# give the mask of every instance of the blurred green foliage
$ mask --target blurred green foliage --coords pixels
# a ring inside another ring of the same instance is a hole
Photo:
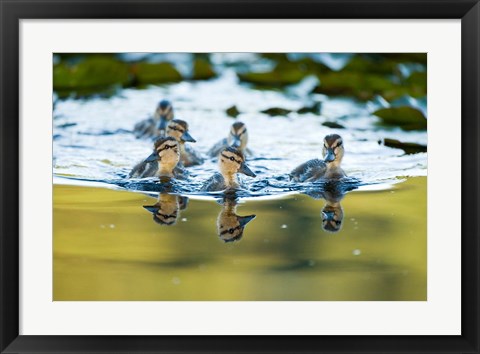
[[[193,67],[193,79],[196,80],[207,80],[213,78],[217,76],[216,72],[213,69],[210,63],[206,60],[202,58],[199,58],[194,60]]]
[[[302,53],[298,56],[284,53],[263,53],[258,55],[258,61],[268,61],[270,70],[262,71],[255,70],[255,63],[247,61],[241,65],[231,66],[242,83],[250,84],[255,88],[281,90],[286,90],[293,85],[300,84],[304,78],[313,76],[318,84],[311,89],[310,94],[323,94],[329,96],[340,96],[362,101],[375,101],[378,96],[387,103],[372,113],[380,119],[379,124],[389,126],[398,126],[405,130],[426,130],[427,60],[427,53],[374,53],[344,54],[345,61],[343,67],[333,69],[323,62],[319,53]],[[81,97],[97,94],[112,95],[118,88],[129,87],[141,88],[147,85],[179,82],[183,80],[207,80],[217,77],[223,66],[217,62],[213,64],[209,53],[193,54],[189,60],[190,72],[181,71],[169,61],[153,62],[148,61],[148,53],[141,60],[129,61],[123,56],[115,54],[71,54],[56,54],[53,69],[53,88],[59,97]],[[293,111],[273,106],[261,112],[273,116],[287,116]],[[320,103],[316,102],[311,106],[300,108],[296,113],[303,114],[307,113],[320,114]],[[239,113],[232,109],[226,113],[235,118]],[[416,102],[424,102],[422,108],[415,105]]]
[[[413,154],[423,152],[427,152],[427,147],[428,146],[415,143],[406,142],[402,142],[398,140],[394,139],[385,138],[384,141],[384,145],[390,147],[394,148],[401,149],[407,154]]]
[[[422,112],[417,109],[411,107],[406,106],[394,107],[380,109],[372,113],[381,118],[380,124],[391,126],[396,126],[401,128],[405,130],[425,130],[427,127],[427,121]]]
[[[134,75],[136,83],[141,85],[144,84],[158,84],[165,83],[178,82],[182,80],[182,76],[172,64],[166,62],[160,63],[150,63],[142,62],[131,66],[131,70]]]
[[[113,58],[105,56],[88,56],[83,60],[73,65],[63,61],[53,66],[53,89],[58,92],[85,91],[83,90],[99,91],[107,87],[115,85],[125,86],[130,82],[131,78],[127,64]]]

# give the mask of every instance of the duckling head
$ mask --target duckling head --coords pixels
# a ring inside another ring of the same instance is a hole
[[[332,232],[337,232],[341,229],[342,225],[343,217],[343,209],[339,203],[333,204],[328,204],[328,202],[322,210],[322,227],[325,231]]]
[[[344,151],[343,142],[342,138],[337,134],[329,134],[324,139],[324,144],[322,152],[325,162],[331,165],[340,165],[342,159],[344,155]]]
[[[246,165],[245,160],[243,153],[239,150],[233,147],[228,147],[221,151],[219,158],[219,167],[220,171],[223,176],[232,176],[237,173],[241,173],[252,177],[256,177],[255,173]]]
[[[166,130],[166,134],[171,137],[175,138],[177,141],[182,142],[196,142],[196,140],[189,134],[188,129],[188,123],[182,120],[176,119],[174,119],[169,122],[167,127]]]
[[[247,224],[256,217],[256,215],[240,216],[230,210],[224,207],[218,216],[217,221],[217,232],[220,239],[227,243],[235,241],[240,240],[243,236],[244,229]]]
[[[155,112],[155,118],[159,120],[158,122],[158,126],[157,128],[162,131],[166,131],[165,130],[167,126],[168,122],[172,120],[174,115],[173,110],[173,108],[169,100],[161,100],[159,103]]]
[[[174,225],[177,221],[179,212],[179,197],[175,195],[171,195],[166,193],[161,193],[156,204],[149,206],[142,206],[153,215],[153,219],[157,224],[169,226]]]
[[[159,175],[161,176],[165,175],[166,176],[171,175],[173,170],[179,162],[180,156],[179,148],[179,144],[175,138],[171,137],[164,137],[156,140],[154,144],[154,150],[150,156],[145,159],[145,162],[152,162],[157,161],[159,164]]]
[[[245,124],[241,122],[237,122],[233,124],[232,125],[229,133],[228,140],[228,144],[233,147],[243,150],[245,149],[248,141],[248,134],[247,129]]]

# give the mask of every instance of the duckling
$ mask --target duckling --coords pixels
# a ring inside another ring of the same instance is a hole
[[[158,176],[159,177],[175,177],[176,173],[174,171],[180,159],[179,144],[175,138],[171,137],[164,137],[156,140],[154,144],[154,150],[151,155],[141,162],[136,165],[129,174],[129,178],[142,178]]]
[[[344,154],[344,150],[342,138],[337,134],[330,134],[325,137],[322,153],[324,160],[314,159],[308,161],[295,168],[290,174],[291,180],[298,182],[309,182],[321,179],[339,179],[347,176],[340,166]]]
[[[340,187],[343,187],[334,181],[331,183],[327,182],[327,183],[324,187],[323,195],[322,195],[325,200],[325,204],[321,212],[322,216],[322,227],[325,231],[334,232],[338,232],[341,228],[344,215],[342,206],[341,205],[341,201],[345,195],[345,191]]]
[[[245,163],[245,158],[242,152],[232,147],[227,147],[220,152],[218,161],[220,173],[216,173],[206,181],[202,187],[202,190],[209,191],[221,191],[226,189],[230,190],[239,188],[240,186],[239,182],[236,176],[237,173],[242,173],[248,176],[255,177],[256,176]]]
[[[197,152],[188,146],[185,145],[185,142],[191,142],[193,143],[197,141],[189,134],[187,122],[178,119],[174,119],[168,123],[166,131],[167,135],[175,138],[179,142],[180,150],[180,162],[186,167],[202,164],[204,160]]]
[[[209,151],[208,155],[212,157],[216,157],[222,150],[229,146],[239,149],[243,154],[251,154],[251,151],[246,147],[248,142],[248,134],[247,129],[245,124],[241,122],[237,122],[232,125],[228,137],[223,139],[215,144]]]
[[[154,113],[153,117],[148,118],[137,123],[134,127],[134,133],[137,138],[154,138],[165,135],[165,132],[168,122],[172,120],[174,116],[172,104],[167,100],[163,100],[159,102],[159,103]]]
[[[226,243],[240,240],[242,238],[244,229],[247,224],[257,216],[255,215],[241,216],[236,214],[236,210],[237,204],[235,200],[230,198],[226,198],[222,207],[222,209],[217,218],[217,233],[220,239]]]
[[[335,203],[330,203],[328,200],[322,210],[322,228],[326,231],[333,232],[339,232],[342,226],[343,216],[343,210],[339,202]]]
[[[170,226],[176,224],[177,220],[179,216],[179,210],[184,210],[188,202],[188,198],[176,195],[165,193],[159,193],[157,201],[154,205],[148,206],[142,206],[147,210],[153,214],[153,220],[157,223],[163,225]]]

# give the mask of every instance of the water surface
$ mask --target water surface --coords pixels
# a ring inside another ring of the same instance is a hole
[[[157,223],[143,205],[154,205],[157,199],[140,193],[79,186],[55,185],[54,190],[54,300],[426,300],[426,177],[417,177],[396,185],[390,191],[361,191],[347,194],[341,202],[344,215],[341,229],[337,234],[323,230],[321,211],[326,203],[298,193],[278,199],[242,202],[237,207],[237,214],[242,216],[256,214],[255,218],[246,225],[241,240],[227,244],[218,236],[217,219],[223,206],[211,200],[189,200],[187,207],[179,212],[175,225],[165,226]]]

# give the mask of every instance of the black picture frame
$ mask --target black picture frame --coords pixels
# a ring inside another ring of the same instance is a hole
[[[98,1],[80,0],[0,0],[1,22],[1,61],[0,128],[1,150],[0,177],[1,213],[0,260],[1,273],[0,318],[0,353],[97,353],[101,352],[198,353],[352,353],[356,352],[435,353],[479,353],[479,257],[478,226],[480,218],[478,214],[479,193],[479,117],[480,81],[479,77],[480,47],[480,5],[478,0],[230,0],[102,0]],[[19,207],[19,145],[19,19],[76,19],[80,18],[96,19],[207,18],[263,18],[304,19],[308,18],[433,19],[461,19],[462,109],[462,178],[462,241],[461,250],[462,334],[458,336],[37,336],[19,335]]]

